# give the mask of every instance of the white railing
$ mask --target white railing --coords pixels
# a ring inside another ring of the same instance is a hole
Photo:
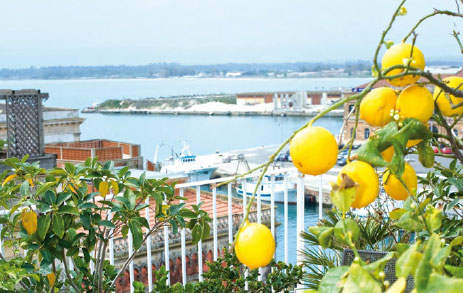
[[[275,175],[283,174],[283,184],[284,214],[282,226],[284,231],[284,259],[280,259],[288,264],[290,252],[296,254],[297,264],[302,264],[303,258],[299,252],[303,250],[305,244],[299,233],[307,229],[304,222],[305,212],[304,205],[305,199],[304,176],[298,172],[294,179],[289,174],[295,174],[295,168],[268,171],[266,175],[271,176],[270,220],[270,229],[276,240],[275,187]],[[171,253],[170,249],[171,243],[178,235],[171,234],[169,227],[165,226],[162,232],[150,236],[145,243],[145,250],[141,250],[138,254],[138,261],[146,250],[146,268],[148,287],[150,293],[153,288],[152,267],[153,263],[152,250],[157,250],[162,256],[162,245],[164,252],[164,264],[168,272],[167,285],[171,285],[170,265]],[[219,235],[217,212],[217,190],[214,186],[220,183],[232,180],[232,177],[178,184],[174,187],[178,190],[180,196],[184,195],[186,189],[196,189],[196,203],[203,201],[201,197],[201,186],[212,186],[212,225],[213,259],[217,260],[219,248],[218,240]],[[227,214],[226,219],[227,225],[226,229],[222,229],[228,235],[224,236],[223,231],[221,236],[226,239],[228,244],[232,244],[234,235],[245,211],[249,198],[243,196],[239,198],[233,196],[232,182],[226,186],[226,194],[221,196],[221,201],[227,203]],[[297,251],[289,251],[288,198],[288,180],[296,179],[297,213]],[[110,263],[115,264],[117,250],[121,248],[130,255],[134,250],[130,232],[127,239],[109,239],[108,254]],[[187,237],[185,228],[180,231],[181,269],[181,278],[184,286],[188,281],[186,257],[192,262],[192,257],[187,255],[186,241]],[[196,275],[200,282],[203,278],[203,242],[199,241],[196,248],[198,270]],[[262,201],[260,185],[255,199],[256,216],[253,214],[253,219],[260,223],[262,219]],[[130,292],[134,292],[132,284],[135,280],[135,273],[134,260],[128,266],[129,274]],[[323,179],[319,176],[320,180],[318,192],[319,202],[319,218],[323,217],[322,211],[323,191],[322,187]],[[243,194],[247,192],[246,179],[259,177],[260,173],[254,173],[237,180],[242,184]],[[242,214],[234,215],[233,203],[238,201],[242,204]],[[152,216],[147,207],[145,215],[148,221]],[[0,239],[0,249],[3,253],[3,246]],[[121,244],[117,241],[126,241],[127,245]],[[137,275],[140,276],[141,269]]]

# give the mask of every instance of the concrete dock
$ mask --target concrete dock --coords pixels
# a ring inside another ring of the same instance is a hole
[[[196,161],[201,162],[206,161],[211,162],[218,167],[213,176],[216,178],[223,177],[233,176],[238,174],[242,174],[266,162],[272,154],[276,151],[279,146],[277,145],[272,145],[270,146],[262,146],[253,148],[237,150],[227,152],[208,155],[198,156]],[[318,202],[319,189],[320,185],[320,176],[306,176],[304,178],[305,192],[306,200],[313,202]],[[331,189],[330,181],[336,181],[337,172],[341,169],[335,167],[322,177],[323,204],[328,205],[332,205],[329,196]],[[269,170],[280,169],[284,169],[293,168],[288,180],[296,182],[297,170],[291,162],[276,162],[269,167]]]

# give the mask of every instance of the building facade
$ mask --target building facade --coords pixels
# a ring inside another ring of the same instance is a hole
[[[72,141],[79,141],[81,133],[80,130],[80,125],[83,123],[84,119],[79,116],[79,110],[66,108],[52,107],[43,107],[43,119],[44,143],[50,143]],[[7,129],[6,108],[4,103],[0,103],[0,139],[5,140],[7,139]]]

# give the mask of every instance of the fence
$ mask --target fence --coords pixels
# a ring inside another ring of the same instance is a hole
[[[295,169],[291,168],[275,171],[270,171],[266,173],[270,176],[271,193],[270,200],[270,229],[275,238],[275,227],[276,223],[275,206],[275,175],[283,174],[284,212],[284,220],[282,224],[284,228],[284,261],[288,263],[289,253],[297,253],[297,264],[302,264],[302,256],[298,252],[304,248],[304,243],[299,233],[306,228],[304,225],[304,206],[305,202],[304,189],[304,177],[299,173],[296,178],[297,216],[297,251],[288,251],[288,186],[289,174],[294,173]],[[211,230],[213,246],[213,260],[217,260],[219,250],[223,248],[218,245],[218,238],[219,230],[225,230],[228,237],[228,243],[232,243],[234,235],[243,216],[233,215],[232,208],[232,203],[238,199],[233,196],[232,187],[232,183],[228,183],[226,190],[226,197],[228,201],[228,205],[227,220],[222,222],[218,228],[217,204],[217,189],[212,187],[212,221]],[[163,241],[164,253],[164,262],[166,265],[166,270],[170,268],[169,262],[171,253],[169,237],[170,232],[168,227],[164,227],[163,238],[156,235],[152,235],[147,239],[146,246],[146,264],[152,264],[153,259],[152,254],[153,243],[159,246],[159,240]],[[176,189],[178,189],[181,197],[186,190],[193,188],[196,190],[196,203],[201,202],[201,187],[206,186],[214,186],[220,183],[230,181],[233,177],[186,183],[176,185]],[[186,247],[187,233],[184,228],[179,232],[180,236],[181,258],[181,279],[184,286],[188,282],[187,273],[187,251]],[[261,223],[263,218],[261,190],[260,185],[255,199],[256,205],[256,211],[254,215],[251,215],[250,220]],[[203,271],[203,243],[200,241],[197,245],[197,256],[198,278],[201,282]],[[146,265],[148,291],[152,290],[153,277],[152,265]],[[132,282],[135,280],[135,271],[133,261],[129,266],[129,276],[130,291],[133,292]],[[261,174],[250,174],[236,183],[241,183],[244,190],[251,190],[246,188],[246,184],[249,184],[246,179],[252,178],[256,178]],[[109,253],[111,265],[115,263],[114,252],[114,240],[111,239],[109,245]],[[244,195],[240,201],[242,202],[243,214],[250,199]],[[132,241],[129,234],[128,240],[128,250],[129,256],[133,251]],[[319,217],[322,218],[322,201],[319,199]],[[322,176],[320,176],[319,196],[322,196]],[[171,275],[169,272],[167,282],[169,286],[171,283]],[[148,208],[145,215],[148,221],[150,216]],[[154,237],[158,241],[152,241]]]

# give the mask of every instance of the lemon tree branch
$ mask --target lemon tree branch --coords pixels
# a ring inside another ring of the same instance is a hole
[[[406,42],[407,40],[423,22],[427,19],[437,15],[446,15],[456,17],[463,17],[463,14],[458,13],[446,10],[439,10],[435,9],[434,12],[431,13],[420,19],[405,37],[404,36],[403,42]]]
[[[377,77],[381,77],[381,73],[380,72],[381,70],[378,64],[377,58],[378,59],[379,52],[384,43],[385,38],[388,33],[392,27],[393,23],[394,23],[396,18],[399,14],[400,10],[407,0],[402,0],[402,1],[395,11],[389,23],[387,28],[383,32],[380,40],[378,44],[374,55],[373,62],[375,68],[378,73],[379,71],[379,76]]]

